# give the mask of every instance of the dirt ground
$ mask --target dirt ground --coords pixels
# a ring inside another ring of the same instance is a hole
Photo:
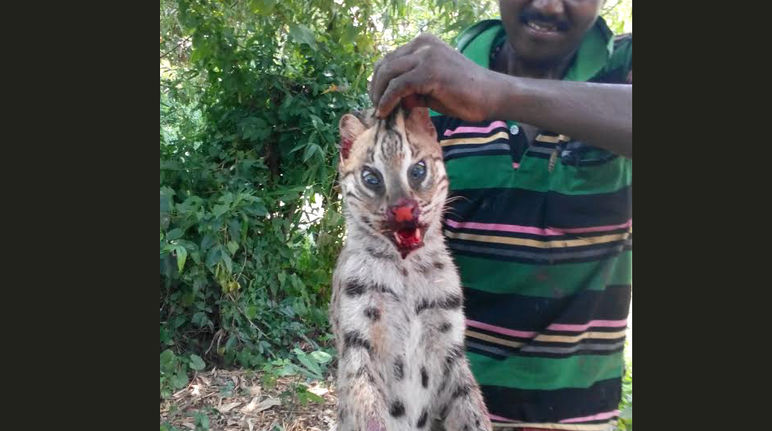
[[[215,370],[197,373],[186,387],[175,393],[170,399],[160,401],[160,422],[163,430],[164,424],[168,430],[214,430],[233,431],[237,430],[260,431],[332,431],[336,429],[335,395],[331,377],[326,381],[309,385],[299,376],[280,377],[266,380],[263,372],[248,370]],[[298,389],[299,384],[306,387],[306,391],[316,395],[323,400],[304,400]]]

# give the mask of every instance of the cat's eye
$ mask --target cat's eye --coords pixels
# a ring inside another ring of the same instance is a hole
[[[426,175],[426,165],[424,161],[420,161],[413,165],[410,169],[409,173],[412,180],[419,181],[423,179]]]
[[[365,183],[367,185],[371,187],[377,187],[381,184],[381,180],[379,176],[375,172],[368,168],[364,168],[362,172],[362,179]]]

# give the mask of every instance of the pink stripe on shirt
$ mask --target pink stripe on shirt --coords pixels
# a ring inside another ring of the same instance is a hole
[[[442,136],[451,136],[455,134],[464,133],[487,133],[491,131],[496,128],[502,127],[506,128],[508,126],[502,121],[495,121],[486,127],[477,127],[465,126],[459,127],[453,130],[445,130]]]
[[[618,410],[614,410],[609,412],[599,413],[594,415],[582,417],[573,418],[561,420],[560,423],[570,423],[597,420],[607,419],[618,415],[620,411]]]
[[[510,422],[516,422],[515,420],[500,416],[489,413],[488,415],[491,420],[503,421]]]
[[[446,218],[445,223],[451,227],[508,232],[533,234],[547,236],[555,236],[564,235],[567,233],[581,233],[607,231],[629,227],[632,223],[632,218],[623,224],[574,228],[545,228],[507,224],[470,222],[460,222]]]
[[[523,338],[532,338],[538,333],[529,331],[522,331],[510,329],[492,325],[485,323],[467,319],[466,322],[467,326],[469,326],[494,332],[506,335]]]
[[[582,332],[591,327],[625,327],[628,322],[626,318],[621,320],[594,320],[584,324],[552,324],[547,327],[547,330],[564,331],[569,331]]]

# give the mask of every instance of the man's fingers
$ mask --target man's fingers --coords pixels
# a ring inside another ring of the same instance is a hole
[[[374,75],[370,90],[370,97],[374,105],[378,106],[385,90],[392,80],[412,70],[418,65],[419,61],[418,57],[412,56],[403,56],[384,63]]]
[[[400,102],[402,98],[413,95],[423,96],[420,83],[420,75],[415,69],[390,80],[377,105],[376,115],[382,118],[389,114]],[[416,100],[410,98],[408,103],[412,103]],[[425,104],[424,97],[418,98]]]
[[[425,97],[421,95],[415,94],[411,94],[406,96],[401,99],[401,106],[405,109],[409,110],[418,107],[429,107]]]
[[[381,66],[389,63],[400,57],[411,54],[413,50],[416,43],[416,39],[414,39],[407,43],[388,53],[383,57],[375,63],[373,73],[373,82],[378,75],[380,71]],[[370,94],[372,100],[373,93],[371,89]]]

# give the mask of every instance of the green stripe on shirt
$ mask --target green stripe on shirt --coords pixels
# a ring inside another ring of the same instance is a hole
[[[492,358],[471,352],[467,352],[472,371],[479,384],[501,386],[523,389],[533,389],[548,390],[566,388],[588,388],[598,381],[613,378],[619,378],[623,375],[622,352],[606,355],[580,355],[564,358],[527,357],[513,356],[502,360]]]
[[[461,255],[456,255],[455,260],[463,276],[464,287],[494,293],[517,293],[522,295],[555,298],[570,295],[580,290],[603,290],[607,285],[629,284],[632,276],[632,251],[627,251],[618,256],[598,261],[579,263],[567,263],[551,265],[537,265],[513,262],[508,262]]]

